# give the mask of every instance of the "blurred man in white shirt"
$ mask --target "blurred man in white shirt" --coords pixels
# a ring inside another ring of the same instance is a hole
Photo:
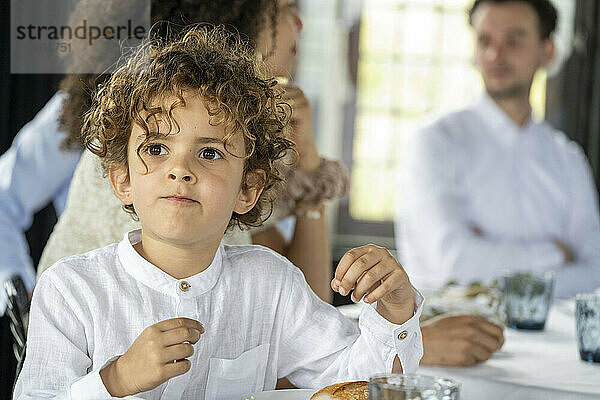
[[[553,58],[555,49],[551,36],[557,21],[556,10],[548,0],[476,0],[468,15],[477,37],[475,60],[487,90],[471,107],[445,116],[421,130],[417,136],[411,154],[402,200],[405,207],[396,227],[398,240],[404,257],[403,265],[419,287],[437,288],[453,278],[464,284],[475,280],[488,281],[509,270],[556,271],[555,296],[563,297],[600,287],[600,228],[597,193],[589,165],[580,147],[550,125],[532,121],[529,94],[535,71],[547,66]]]

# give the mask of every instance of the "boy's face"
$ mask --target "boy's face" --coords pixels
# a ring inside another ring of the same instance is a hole
[[[244,140],[242,134],[236,133],[228,142],[227,151],[224,143],[225,131],[223,125],[213,126],[209,124],[209,116],[201,96],[185,96],[186,106],[175,108],[172,114],[180,129],[173,126],[168,136],[154,139],[140,149],[139,153],[147,168],[138,156],[137,150],[146,138],[142,127],[134,123],[128,145],[128,168],[116,165],[110,168],[110,179],[116,194],[124,204],[133,204],[141,223],[144,235],[179,245],[192,245],[199,242],[220,241],[234,211],[242,215],[253,208],[263,187],[246,187],[242,182],[244,163]],[[169,132],[168,122],[164,116],[157,115],[157,122],[151,117],[148,121],[150,131]],[[167,97],[163,103],[166,110],[176,101],[176,97]],[[248,180],[254,174],[249,173]]]

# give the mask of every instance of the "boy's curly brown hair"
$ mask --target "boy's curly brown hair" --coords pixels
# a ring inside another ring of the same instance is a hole
[[[138,157],[143,146],[156,137],[170,134],[178,125],[172,116],[173,108],[185,106],[184,93],[198,93],[204,100],[211,119],[211,124],[223,124],[226,133],[225,144],[236,134],[243,134],[245,144],[245,164],[242,182],[247,186],[246,177],[249,171],[264,170],[263,192],[254,208],[246,214],[241,215],[234,212],[228,226],[236,225],[241,227],[259,226],[272,210],[274,198],[273,186],[283,179],[275,164],[294,144],[286,138],[288,112],[275,89],[276,81],[272,78],[266,78],[265,67],[257,61],[250,46],[221,26],[197,25],[166,39],[156,36],[139,47],[130,57],[93,96],[91,109],[84,117],[82,132],[83,143],[88,149],[101,158],[105,175],[112,163],[127,165],[127,152],[129,139],[134,123],[142,127],[146,135],[145,142],[137,148]],[[171,131],[165,134],[152,132],[147,122],[157,114],[168,120]],[[178,100],[168,109],[157,105],[161,99],[172,94]],[[135,215],[134,206],[128,205],[125,209]]]
[[[172,24],[161,24],[156,31],[158,35],[165,35],[164,29],[170,25],[170,29],[180,29],[190,23],[209,23],[217,25],[221,24],[232,33],[237,33],[248,39],[249,46],[255,46],[255,42],[261,30],[266,27],[270,28],[273,44],[268,54],[274,53],[276,44],[277,29],[276,22],[279,12],[277,0],[151,0],[151,21],[153,25],[163,20]],[[91,102],[90,94],[97,85],[101,84],[109,78],[108,74],[72,74],[66,76],[61,82],[60,87],[66,94],[59,119],[60,128],[67,134],[61,145],[62,150],[79,150],[82,145],[81,130],[84,114],[90,108]],[[113,1],[109,3],[112,7],[110,11],[106,11],[107,3],[94,0],[82,0],[78,6],[89,12],[97,9],[109,18],[114,15],[127,14],[130,7],[127,2]]]

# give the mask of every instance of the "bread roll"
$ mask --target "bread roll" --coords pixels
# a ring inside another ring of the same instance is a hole
[[[368,400],[368,387],[366,381],[356,381],[354,382],[350,382],[334,384],[326,387],[315,393],[309,400]]]

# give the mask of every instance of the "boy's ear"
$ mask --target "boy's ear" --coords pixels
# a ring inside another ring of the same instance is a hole
[[[256,204],[264,188],[266,180],[266,173],[262,170],[256,170],[250,171],[246,174],[246,180],[243,184],[238,196],[237,202],[233,211],[239,214],[244,214],[250,211]]]
[[[128,167],[117,163],[112,163],[109,168],[109,176],[110,182],[116,196],[120,199],[123,204],[128,205],[133,204],[133,199],[131,191],[131,185],[129,175]]]

